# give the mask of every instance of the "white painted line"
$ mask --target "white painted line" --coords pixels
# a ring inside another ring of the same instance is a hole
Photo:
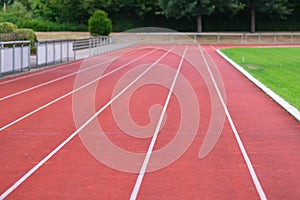
[[[247,166],[257,191],[259,195],[260,199],[265,200],[267,199],[265,194],[259,181],[255,171],[249,157],[243,144],[240,137],[235,125],[232,119],[228,109],[220,91],[217,84],[215,79],[211,71],[208,63],[203,51],[205,50],[199,45],[199,49],[204,60],[206,66],[209,72],[211,78],[214,84],[215,88],[217,92],[227,117],[237,142],[242,153],[242,154]]]
[[[228,62],[232,65],[239,71],[247,78],[252,82],[259,88],[269,96],[276,102],[284,109],[288,112],[296,119],[299,121],[300,121],[300,113],[297,109],[275,93],[270,89],[255,78],[248,72],[224,54],[219,50],[217,50],[218,54],[220,55]]]
[[[69,65],[73,65],[84,60],[85,59],[78,59],[80,60],[73,61],[69,63],[61,63],[57,65],[55,65],[34,69],[26,74],[27,73],[23,73],[7,77],[8,78],[13,78],[8,80],[0,82],[0,85],[2,85],[16,81],[32,77],[32,76],[36,76],[44,73],[48,73],[62,68],[69,67]],[[89,60],[98,59],[99,59],[99,56],[105,56],[113,54],[117,54],[118,55],[124,51],[128,51],[128,49],[126,49],[126,50],[110,52],[108,52],[104,54],[95,56],[88,58]],[[59,66],[60,65],[62,66]],[[40,72],[37,72],[38,71]],[[20,77],[17,77],[18,76]]]
[[[76,92],[94,83],[99,80],[104,78],[121,69],[122,69],[130,64],[131,64],[136,61],[141,59],[155,51],[155,49],[139,57],[134,59],[127,63],[117,68],[94,80],[85,84],[82,86],[73,90],[70,92],[63,95],[40,107],[24,115],[4,126],[0,128],[0,131],[2,131],[7,128],[17,123],[30,116],[47,107]]]
[[[113,58],[99,64],[93,65],[91,67],[85,68],[85,69],[74,72],[60,77],[47,82],[34,86],[30,88],[25,89],[15,93],[8,95],[4,97],[0,98],[0,101],[2,101],[10,98],[24,93],[41,87],[55,82],[69,77],[75,75],[89,70],[100,66],[108,63],[116,59],[114,58]],[[130,53],[134,53],[136,51],[134,51]]]
[[[23,73],[15,75],[13,75],[6,78],[11,78],[11,79],[4,81],[0,82],[0,85],[2,85],[16,81],[32,77],[32,76],[36,76],[45,73],[49,73],[49,72],[57,70],[63,68],[70,66],[68,65],[73,65],[80,62],[80,60],[79,60],[72,62],[64,64],[65,63],[61,63],[61,66],[54,65],[50,67],[52,67],[53,68],[47,67],[46,67],[35,69],[27,73]],[[34,72],[38,70],[40,71],[38,72]],[[20,77],[15,77],[18,76]]]
[[[187,47],[186,46],[178,68],[174,78],[170,89],[166,100],[162,111],[160,117],[150,144],[147,151],[144,161],[141,168],[137,179],[135,185],[131,194],[130,200],[134,200],[136,199],[139,192],[140,188],[150,160],[151,155],[153,151],[154,146],[156,142],[158,135],[160,129],[165,115],[165,113],[169,104],[170,99],[178,77],[180,71],[182,66],[187,49]]]
[[[17,181],[0,196],[0,199],[2,200],[5,198],[17,188],[35,172],[43,165],[60,150],[69,142],[81,131],[101,113],[108,107],[118,98],[124,93],[135,83],[143,76],[162,60],[173,48],[172,48],[162,55],[156,62],[152,64],[134,80],[126,87],[99,110],[90,118],[79,128],[74,132],[65,140],[59,145],[50,153],[31,169]]]

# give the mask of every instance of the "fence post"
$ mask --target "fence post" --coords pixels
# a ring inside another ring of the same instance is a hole
[[[45,47],[45,62],[46,60],[45,66],[47,66],[48,62],[48,54],[47,56],[48,48],[48,43],[46,40]]]
[[[55,47],[56,49],[56,43],[54,40],[53,45],[53,64],[57,63],[55,62],[56,60],[55,54],[56,52]]]
[[[67,61],[69,61],[69,40],[67,40]]]
[[[91,50],[92,46],[91,41],[92,43],[91,38],[89,38],[89,57],[91,57]]]
[[[30,62],[31,64],[31,43],[29,43],[28,48],[28,68],[29,72],[31,69]]]
[[[14,62],[12,64],[13,70],[13,74],[15,74],[15,44],[13,44],[12,60]]]
[[[63,44],[61,40],[60,43],[60,63],[63,63]]]
[[[21,72],[23,72],[23,42],[21,45]]]
[[[0,78],[2,78],[2,45],[1,43],[0,50]]]
[[[37,41],[35,45],[36,49],[36,67],[38,67],[38,56],[39,58],[38,51],[39,53],[38,47],[38,43]]]
[[[77,47],[76,44],[76,38],[73,42],[73,46],[74,56],[74,60],[76,60]]]

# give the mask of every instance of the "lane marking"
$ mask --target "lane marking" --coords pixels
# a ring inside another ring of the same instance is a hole
[[[185,47],[185,49],[177,70],[167,97],[162,111],[157,125],[155,131],[148,149],[143,163],[137,179],[132,192],[131,195],[130,200],[134,200],[136,199],[140,189],[141,185],[149,163],[152,152],[158,136],[159,131],[161,127],[167,108],[177,80],[180,70],[181,70],[184,59],[187,49],[187,47]]]
[[[56,65],[52,66],[52,68],[51,69],[49,65],[48,69],[47,67],[41,68],[36,69],[36,70],[40,70],[39,72],[31,71],[27,73],[29,74],[23,73],[25,74],[19,74],[15,75],[20,77],[16,77],[12,76],[7,78],[10,79],[2,82],[0,82],[0,85],[2,85],[16,81],[32,77],[32,76],[36,76],[41,74],[46,73],[53,71],[58,70],[62,68],[69,67],[69,65],[73,65],[78,63],[82,61],[83,60],[78,60],[69,63],[63,64],[60,65],[62,66]]]
[[[235,138],[242,153],[244,160],[246,163],[251,176],[253,182],[259,195],[260,199],[265,200],[267,199],[264,191],[263,190],[255,171],[248,155],[240,137],[235,125],[230,114],[226,104],[223,98],[215,79],[211,71],[208,63],[206,58],[204,54],[204,48],[199,45],[198,47],[200,52],[202,56],[206,66],[214,85],[217,92],[220,100],[229,122],[232,130],[234,134]]]
[[[0,98],[0,101],[2,101],[10,98],[24,93],[41,87],[55,82],[80,73],[84,72],[97,67],[108,63],[114,60],[116,58],[113,58],[99,64],[93,65],[90,67],[65,75],[52,80],[35,86],[28,88],[12,94],[8,95],[4,97]],[[134,53],[133,51],[132,53]]]
[[[48,73],[62,68],[68,67],[69,65],[73,65],[79,62],[81,62],[86,59],[78,59],[80,60],[72,61],[69,63],[63,63],[56,65],[46,67],[35,69],[27,74],[19,74],[15,76],[21,76],[16,78],[12,77],[6,77],[9,78],[13,78],[8,80],[0,82],[0,85],[2,85],[16,81],[23,79],[29,78],[33,76],[39,75],[44,73]],[[95,59],[99,59],[99,57],[104,56],[110,55],[111,57],[111,54],[119,54],[126,50],[124,50],[123,48],[123,50],[113,51],[115,52],[110,52],[100,55],[87,58],[87,59],[91,60]],[[39,69],[39,72],[35,72],[38,71]],[[59,66],[60,65],[62,66]]]
[[[24,115],[4,126],[0,128],[0,132],[9,127],[32,115],[45,108],[51,105],[80,90],[94,83],[99,80],[104,78],[112,74],[117,71],[122,69],[130,64],[131,64],[139,60],[156,51],[156,49],[153,50],[141,56],[136,58],[125,64],[120,66],[120,67],[115,69],[110,72],[107,73],[92,81],[87,83],[80,87],[65,94],[38,108]]]
[[[115,96],[105,105],[99,110],[89,119],[80,127],[74,132],[51,152],[45,157],[37,164],[24,175],[9,188],[2,194],[1,193],[0,199],[2,200],[5,198],[17,188],[35,172],[43,165],[61,149],[77,135],[81,131],[101,113],[108,107],[118,98],[124,93],[135,83],[143,76],[155,66],[165,57],[169,54],[169,52],[173,50],[173,48],[171,48],[152,64],[143,72],[127,86],[119,93]]]

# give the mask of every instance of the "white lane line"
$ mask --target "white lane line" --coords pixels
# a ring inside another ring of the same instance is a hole
[[[99,64],[93,65],[92,66],[79,71],[74,72],[60,77],[44,83],[28,88],[12,94],[8,95],[4,97],[0,98],[0,101],[2,101],[10,98],[21,94],[27,92],[41,87],[55,82],[69,77],[75,75],[89,70],[97,67],[108,63],[114,60],[116,58],[113,58]]]
[[[162,111],[157,125],[153,136],[147,152],[143,163],[141,168],[137,179],[135,185],[131,194],[130,200],[134,200],[136,199],[140,189],[141,185],[149,163],[152,152],[158,136],[159,131],[161,127],[167,108],[169,104],[170,99],[178,77],[180,71],[184,60],[187,49],[187,47],[186,46],[183,55],[179,64],[179,66],[176,73],[171,86],[167,97]]]
[[[52,157],[70,141],[81,131],[91,122],[101,113],[108,107],[127,90],[143,76],[162,60],[173,48],[164,53],[159,59],[158,59],[152,64],[134,80],[126,87],[119,93],[115,96],[105,105],[99,110],[90,118],[80,127],[74,132],[65,140],[59,145],[50,153],[31,169],[17,181],[8,189],[2,194],[1,193],[0,199],[4,199],[5,198],[17,188],[35,172]]]
[[[208,63],[206,58],[204,54],[204,50],[199,44],[199,51],[200,51],[206,66],[214,85],[217,92],[220,100],[222,104],[223,108],[225,112],[235,137],[243,156],[251,176],[253,182],[259,195],[260,199],[265,200],[267,199],[265,193],[262,188],[252,164],[244,146],[238,132],[230,114],[226,104],[223,98],[215,79],[211,71]]]
[[[13,78],[8,80],[0,82],[0,85],[2,85],[16,81],[32,77],[32,76],[36,76],[41,74],[48,73],[52,71],[58,70],[62,68],[69,67],[69,65],[73,65],[75,64],[83,61],[86,60],[86,59],[78,59],[80,60],[73,61],[69,63],[65,63],[58,64],[62,66],[59,66],[55,65],[41,68],[35,69],[35,71],[31,71],[27,74],[19,74],[15,76],[21,76],[19,77],[7,77],[9,78]],[[116,54],[118,55],[124,51],[126,52],[128,49],[124,50],[122,50],[111,52],[106,53],[106,54],[95,56],[88,58],[87,59],[91,60],[95,59],[99,59],[99,57],[104,56],[113,56],[111,55]],[[38,71],[40,72],[36,72],[36,71]]]
[[[42,70],[38,72],[32,71],[31,71],[27,74],[17,74],[21,77],[9,77],[7,78],[11,78],[11,79],[1,82],[0,81],[0,85],[2,85],[16,81],[32,77],[32,76],[36,76],[44,73],[48,73],[52,71],[58,70],[62,68],[69,67],[69,65],[73,65],[78,63],[82,61],[81,60],[77,60],[77,61],[72,62],[64,64],[65,63],[61,63],[62,66],[52,66],[52,68],[45,68],[47,67],[36,69],[38,70]]]
[[[136,58],[125,64],[107,73],[92,81],[87,83],[80,87],[65,94],[38,108],[15,120],[4,126],[0,128],[0,132],[9,127],[32,115],[45,108],[51,105],[80,90],[106,77],[117,71],[122,69],[130,64],[134,63],[135,62],[156,51],[156,49],[153,50],[141,56]]]

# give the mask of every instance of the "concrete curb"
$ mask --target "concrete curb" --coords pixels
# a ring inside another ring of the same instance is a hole
[[[269,96],[283,108],[289,113],[296,119],[300,122],[300,113],[295,107],[291,105],[286,101],[270,89],[255,78],[249,73],[245,70],[239,65],[232,60],[224,54],[218,49],[217,52],[220,55],[228,62],[244,75],[247,78],[252,82],[264,92]]]

